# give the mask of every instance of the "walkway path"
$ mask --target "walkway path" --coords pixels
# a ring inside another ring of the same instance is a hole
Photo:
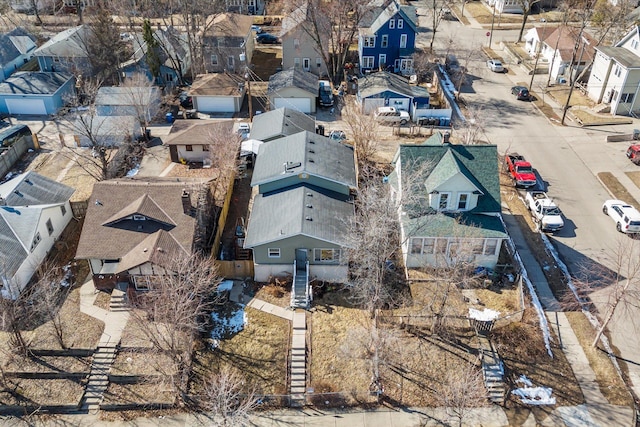
[[[582,390],[586,404],[564,409],[560,408],[556,411],[567,425],[595,426],[624,425],[635,425],[633,408],[610,405],[601,392],[595,379],[595,375],[583,350],[574,332],[565,315],[561,310],[560,305],[552,293],[545,276],[539,264],[531,252],[515,219],[511,214],[503,213],[503,217],[509,233],[519,254],[529,277],[535,288],[545,312],[549,324],[552,328]]]
[[[129,311],[126,304],[126,294],[124,290],[116,289],[112,291],[109,310],[103,309],[94,305],[97,294],[92,280],[88,279],[82,286],[80,290],[80,311],[104,322],[104,330],[93,357],[91,369],[81,403],[82,410],[94,413],[98,411],[100,403],[109,384],[108,375],[117,353],[117,346],[120,342],[122,333],[129,319]]]

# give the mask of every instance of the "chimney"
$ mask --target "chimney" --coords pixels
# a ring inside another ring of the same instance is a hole
[[[189,190],[183,189],[182,195],[181,197],[183,209],[184,214],[189,215],[191,214],[192,208]]]
[[[450,141],[450,133],[448,131],[443,134],[443,144],[448,144]]]

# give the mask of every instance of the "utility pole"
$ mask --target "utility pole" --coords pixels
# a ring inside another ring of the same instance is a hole
[[[567,99],[563,108],[563,113],[561,121],[561,124],[564,125],[565,120],[575,83],[573,76],[573,65],[575,61],[577,52],[580,46],[581,42],[587,45],[587,41],[583,39],[582,35],[585,25],[583,25],[580,30],[577,39],[569,66],[569,93]],[[579,61],[581,61],[582,53],[581,53]],[[583,46],[583,52],[584,50],[584,44]]]
[[[541,53],[542,41],[544,39],[546,32],[546,20],[544,20],[544,23],[542,31],[541,40],[539,40],[537,48],[536,58],[529,87],[529,91],[533,89],[534,78],[537,70],[537,67],[539,59]]]
[[[245,72],[244,74],[246,87],[247,89],[248,102],[249,118],[250,122],[252,122],[253,112],[252,104],[251,87],[251,74],[249,65],[247,60],[246,52],[240,54],[240,59],[245,65]],[[246,50],[246,46],[245,47]]]
[[[489,41],[489,48],[491,49],[492,44],[492,40],[494,28],[495,14],[495,0],[494,0],[492,12],[492,18],[490,34]]]

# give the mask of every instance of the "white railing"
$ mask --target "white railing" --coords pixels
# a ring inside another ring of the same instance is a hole
[[[312,291],[309,279],[309,262],[307,259],[306,264],[306,281],[305,285],[306,291],[306,295],[305,302],[308,308],[310,306],[312,299]]]
[[[295,294],[296,274],[297,267],[296,262],[296,260],[294,260],[293,269],[293,280],[291,288],[291,294],[290,307],[295,308]]]

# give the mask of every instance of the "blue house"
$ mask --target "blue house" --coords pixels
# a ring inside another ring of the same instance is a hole
[[[89,39],[91,30],[88,26],[83,25],[65,30],[55,35],[44,44],[34,51],[34,55],[38,61],[40,71],[51,72],[68,72],[74,74],[92,75],[93,71],[88,57],[87,48],[87,43]]]
[[[429,93],[427,88],[411,85],[405,77],[383,71],[369,74],[359,80],[357,99],[361,106],[363,113],[368,114],[372,113],[378,107],[388,106],[409,112],[413,117],[416,111],[427,109],[429,108]]]
[[[30,60],[37,46],[33,37],[22,28],[19,27],[7,33],[0,35],[0,81],[4,80]]]
[[[358,47],[360,66],[361,71],[372,70],[383,70],[406,74],[412,73],[413,67],[412,56],[415,50],[415,42],[417,30],[417,16],[414,6],[400,6],[396,0],[392,0],[388,5],[374,8],[362,18],[359,24]]]

